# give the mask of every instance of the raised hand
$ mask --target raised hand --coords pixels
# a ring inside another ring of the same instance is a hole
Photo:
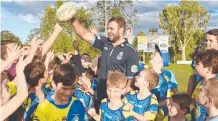
[[[63,30],[63,29],[57,22],[54,28],[54,31],[59,31]]]
[[[89,30],[91,33],[96,35],[98,32],[97,28],[95,26],[91,26],[90,28],[89,26]]]
[[[50,50],[46,55],[46,58],[48,58],[49,62],[54,59],[54,50]]]
[[[7,50],[7,54],[8,56],[7,61],[13,62],[15,60],[19,58],[22,53],[22,50],[20,46],[18,45],[16,45],[15,48],[11,49],[13,50],[9,52],[8,48]]]
[[[26,61],[28,60],[26,59],[24,59],[24,55],[21,55],[18,62],[16,66],[16,71],[17,73],[22,72],[23,72],[26,65],[27,65]]]
[[[65,59],[63,55],[64,54],[58,53],[57,57],[63,62],[64,60],[65,62]]]
[[[31,50],[30,46],[24,46],[22,49],[22,55],[28,55],[29,54]]]
[[[65,57],[66,55],[66,59],[64,60],[70,60],[71,56],[72,58],[72,53],[66,53]]]
[[[33,36],[35,37],[31,40],[31,51],[36,51],[40,45],[42,45],[45,41],[41,39],[38,39],[37,36]]]

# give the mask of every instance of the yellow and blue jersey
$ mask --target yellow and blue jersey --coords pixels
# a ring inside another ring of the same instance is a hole
[[[107,99],[103,99],[100,106],[100,113],[101,121],[123,121],[125,119],[122,113],[123,109],[123,106],[116,110],[113,110],[109,109],[108,105],[108,101]]]
[[[172,71],[168,70],[163,70],[162,73],[159,74],[159,85],[158,83],[157,87],[154,88],[150,91],[156,95],[158,102],[161,102],[171,97],[171,94],[172,90],[178,87],[178,84]],[[168,115],[168,108],[165,106],[161,106],[163,107],[159,107],[158,112],[158,117],[162,117],[163,118]]]
[[[38,105],[39,101],[38,96],[37,98],[36,93],[30,93],[26,99],[24,100],[23,105],[26,111],[25,110],[24,116],[24,120],[27,121],[31,121],[32,119],[33,112],[34,112]]]
[[[86,121],[88,120],[85,109],[81,101],[72,96],[71,96],[67,104],[55,104],[54,100],[50,97],[47,97],[47,99],[40,103],[37,108],[34,114],[34,121]]]
[[[148,118],[153,121],[153,119],[154,121],[158,110],[158,102],[156,96],[153,94],[149,95],[149,96],[142,100],[140,100],[137,98],[138,90],[134,91],[132,91],[127,94],[126,95],[124,99],[124,102],[127,103],[127,102],[133,105],[133,111]],[[127,116],[127,117],[124,115],[127,121],[133,121],[134,119],[134,117],[132,116]]]
[[[25,100],[23,104],[24,107],[26,111],[25,111],[24,115],[23,119],[24,117],[24,121],[31,121],[33,118],[33,114],[37,107],[39,103],[39,99],[36,94],[37,93],[30,93],[26,99]],[[53,91],[45,86],[46,85],[45,83],[41,89],[43,92],[45,96],[46,97],[51,95],[54,94],[50,92],[54,92]]]
[[[77,88],[74,93],[73,95],[77,98],[82,102],[85,104],[85,108],[86,110],[90,108],[93,102],[92,96],[88,93],[83,92],[81,89]]]
[[[201,80],[202,78],[199,76],[195,76],[197,77],[196,80],[197,83],[194,90],[192,94],[192,97],[194,101],[193,106],[195,108],[191,111],[192,119],[192,120],[197,121],[202,121],[207,119],[205,118],[209,115],[208,114],[205,107],[198,102],[198,98],[199,94],[198,96],[199,92],[199,88],[200,90],[204,84],[203,83]],[[216,74],[217,79],[218,78],[218,74]]]
[[[199,89],[201,89],[203,84],[200,80],[196,86],[193,92],[192,97],[194,101],[193,105],[194,107],[194,108],[191,112],[191,114],[192,120],[197,121],[202,121],[206,120],[207,115],[208,115],[205,107],[198,102],[197,99],[198,101],[198,97]]]
[[[162,73],[159,74],[159,82],[158,86],[151,90],[151,92],[155,94],[158,100],[158,102],[164,101],[165,100],[171,96],[170,92],[173,91],[171,90],[178,87],[178,84],[172,71],[168,70],[163,70]]]

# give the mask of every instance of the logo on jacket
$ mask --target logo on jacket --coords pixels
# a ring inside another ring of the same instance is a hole
[[[123,52],[121,51],[117,56],[117,60],[121,60],[123,56]]]

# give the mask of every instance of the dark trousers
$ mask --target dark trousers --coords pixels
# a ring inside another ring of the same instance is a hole
[[[99,111],[99,109],[102,99],[107,98],[106,87],[106,79],[99,79],[99,82],[97,88],[97,98],[95,102],[95,107],[97,114]]]

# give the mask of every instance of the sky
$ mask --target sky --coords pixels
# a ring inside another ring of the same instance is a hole
[[[15,1],[10,0],[4,1],[5,0],[1,1],[1,18],[0,22],[1,24],[1,30],[7,30],[13,33],[17,36],[21,38],[21,40],[23,43],[26,41],[27,37],[32,29],[41,27],[40,26],[40,19],[43,15],[44,9],[46,5],[49,5],[54,6],[55,1],[35,1],[31,0],[27,1],[23,1],[19,0]],[[166,6],[170,5],[174,5],[179,3],[179,1],[159,1],[155,0],[151,1],[145,0],[136,0],[138,1],[134,1],[134,3],[133,8],[138,10],[138,20],[140,27],[133,27],[133,35],[135,35],[138,31],[142,31],[147,34],[148,28],[158,28],[159,31],[161,31],[160,27],[159,29],[159,12],[163,10]],[[210,12],[211,16],[207,30],[218,28],[218,1],[199,1],[200,4],[206,8]],[[88,2],[83,2],[88,0],[81,0],[79,3],[78,0],[76,1],[75,1],[78,7],[82,7],[81,6],[85,7],[92,6],[96,4],[96,0],[91,0]]]

